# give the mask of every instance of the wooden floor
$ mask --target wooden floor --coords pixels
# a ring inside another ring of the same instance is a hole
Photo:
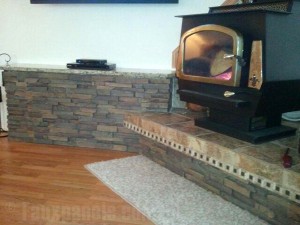
[[[130,153],[82,148],[67,147],[48,145],[42,145],[8,141],[7,138],[0,138],[0,224],[7,225],[23,224],[26,225],[87,225],[109,225],[124,224],[128,225],[135,224],[153,224],[148,220],[134,208],[118,196],[85,169],[84,165],[89,163],[125,157],[134,155]]]

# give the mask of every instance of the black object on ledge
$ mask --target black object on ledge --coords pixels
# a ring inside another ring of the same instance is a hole
[[[116,68],[116,64],[107,63],[107,60],[103,59],[76,59],[76,62],[74,63],[67,63],[67,68],[72,69],[76,69],[95,70],[101,70],[108,71],[115,70]]]

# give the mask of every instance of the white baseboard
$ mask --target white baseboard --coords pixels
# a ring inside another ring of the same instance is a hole
[[[2,129],[7,131],[8,129],[8,125],[7,118],[8,114],[7,107],[7,100],[5,88],[2,83],[2,73],[0,70],[0,82],[2,98],[2,102],[0,102],[0,125]]]

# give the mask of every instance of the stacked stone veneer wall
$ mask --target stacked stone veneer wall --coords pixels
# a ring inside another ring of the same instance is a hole
[[[192,157],[183,153],[176,151],[169,147],[145,137],[141,136],[140,142],[147,147],[140,150],[140,153],[144,155],[163,166],[180,175],[190,180],[200,186],[214,193],[246,210],[247,210],[272,224],[281,225],[300,225],[300,205],[274,193],[246,181],[233,176]]]
[[[171,96],[170,89],[172,79],[167,77],[161,77],[154,75],[151,79],[151,74],[146,76],[131,76],[106,72],[103,74],[85,74],[34,72],[21,71],[7,71],[3,73],[4,77],[4,84],[6,88],[7,94],[9,138],[15,140],[38,143],[101,148],[105,148],[124,151],[135,151],[141,147],[138,142],[138,135],[131,132],[127,129],[123,127],[123,115],[129,111],[160,111],[164,112],[168,111]]]

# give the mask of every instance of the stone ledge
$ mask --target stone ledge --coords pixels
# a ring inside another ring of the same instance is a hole
[[[175,76],[175,72],[170,70],[161,70],[139,69],[135,69],[117,68],[117,70],[110,71],[96,70],[73,69],[69,69],[62,65],[50,65],[28,64],[14,64],[8,67],[0,67],[1,70],[7,71],[32,72],[53,73],[76,74],[99,75],[106,76],[104,75],[111,76],[130,77],[134,78],[138,77],[139,78],[165,78],[169,77],[170,78]]]

